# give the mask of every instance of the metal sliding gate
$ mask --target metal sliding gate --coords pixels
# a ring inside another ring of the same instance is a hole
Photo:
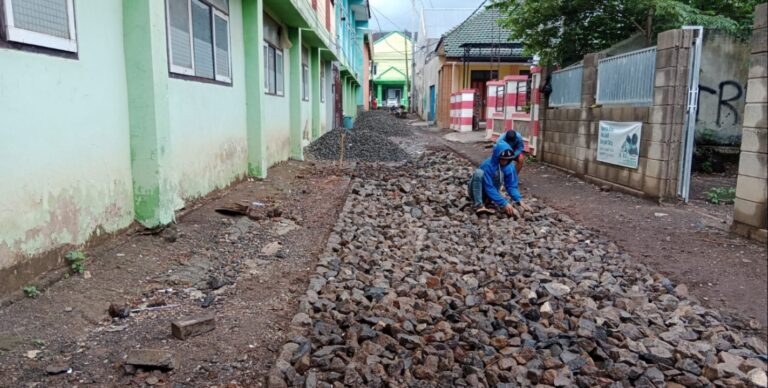
[[[692,165],[692,159],[694,148],[694,138],[698,104],[700,66],[703,41],[703,27],[699,26],[684,26],[683,30],[691,30],[694,34],[689,61],[687,104],[686,109],[681,140],[681,147],[678,178],[677,195],[687,203],[689,201]]]

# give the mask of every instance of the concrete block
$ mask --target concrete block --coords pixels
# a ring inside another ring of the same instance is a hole
[[[587,168],[587,175],[594,176],[592,177],[596,176],[597,173],[598,163],[593,161],[588,161]]]
[[[694,31],[692,30],[684,30],[682,31],[681,42],[681,47],[690,47],[692,44],[694,35]]]
[[[751,44],[752,49],[752,53],[759,53],[768,51],[768,27],[765,27],[753,30]]]
[[[680,143],[682,138],[683,132],[683,125],[681,124],[672,124],[674,125],[670,125],[670,129],[669,136],[667,142],[672,143]]]
[[[764,103],[768,102],[768,78],[762,77],[764,78],[753,78],[749,79],[747,89],[746,99],[746,103]]]
[[[750,68],[748,77],[753,78],[768,77],[768,52],[760,53],[752,54],[750,58]]]
[[[675,73],[675,81],[674,85],[679,87],[680,86],[685,87],[687,90],[688,82],[689,70],[687,67],[683,68],[684,67],[677,67]]]
[[[669,160],[669,149],[667,144],[653,141],[648,141],[643,139],[641,143],[640,154],[641,157],[644,157],[657,160]]]
[[[658,87],[671,86],[675,85],[675,76],[678,68],[667,67],[669,68],[657,69],[655,72],[655,77],[654,86],[658,88]]]
[[[661,179],[652,177],[646,175],[643,178],[643,186],[642,191],[652,197],[658,198],[662,196],[661,189]]]
[[[760,128],[764,128],[768,127],[768,103],[754,103],[748,104],[745,107],[743,122],[743,126],[747,127]]]
[[[658,34],[657,45],[657,50],[669,49],[670,48],[679,47],[681,43],[682,35],[682,30],[675,29],[662,32],[663,33]]]
[[[617,183],[625,186],[629,186],[631,170],[626,168],[622,168],[618,170],[618,172]]]
[[[609,165],[602,163],[598,164],[595,176],[597,177],[606,180],[608,176],[609,166]]]
[[[741,151],[760,153],[768,153],[768,128],[754,128],[744,127],[742,130],[742,134]]]
[[[745,152],[741,152],[739,163],[739,175],[744,175],[756,178],[768,179],[768,154],[763,153]]]
[[[634,113],[634,108],[630,106],[628,106],[620,108],[620,121],[627,122],[634,121],[635,114]]]
[[[672,105],[675,100],[675,86],[658,86],[654,88],[654,92],[653,105],[655,106]],[[657,76],[657,80],[659,79]]]
[[[670,125],[668,124],[652,124],[644,123],[642,127],[641,138],[645,141],[663,142],[669,139]]]
[[[673,121],[673,106],[654,106],[650,109],[649,116],[649,122],[653,124],[671,124]]]
[[[646,176],[662,179],[667,179],[667,172],[664,168],[665,166],[664,162],[658,160],[645,158],[641,157],[639,163],[643,167],[643,171]]]
[[[642,190],[643,187],[644,177],[643,175],[635,171],[631,171],[630,173],[629,182],[628,186],[634,189],[638,190]]]
[[[674,124],[678,124],[682,125],[684,122],[687,109],[685,106],[675,105],[673,105],[673,118],[672,123]]]
[[[768,27],[768,3],[758,4],[755,8],[754,15],[755,15],[754,19],[753,28],[758,29],[756,28],[761,28]]]
[[[209,332],[215,329],[216,325],[215,316],[206,316],[197,318],[180,320],[172,322],[171,329],[172,327],[172,335],[177,338],[182,340]]]
[[[602,120],[615,121],[619,122],[622,121],[621,111],[622,107],[607,107],[609,108],[604,107],[603,110],[603,116]]]
[[[657,50],[656,65],[656,69],[660,69],[667,68],[676,67],[678,63],[678,56],[676,50],[672,49],[665,49],[663,50]]]
[[[179,361],[178,357],[175,353],[166,350],[144,349],[133,349],[128,352],[125,362],[126,364],[140,367],[170,370],[175,369],[179,367]]]
[[[740,198],[736,198],[734,206],[734,213],[733,220],[758,228],[766,228],[768,225],[767,217],[768,219],[768,208],[765,203],[757,203]]]
[[[739,175],[737,180],[736,195],[739,198],[748,200],[752,202],[760,203],[764,203],[768,202],[768,180],[759,178],[756,178],[744,175]]]

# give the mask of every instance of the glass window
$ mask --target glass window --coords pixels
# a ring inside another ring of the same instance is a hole
[[[229,8],[228,0],[167,0],[167,27],[168,31],[170,72],[226,82],[231,82],[231,61],[229,20],[227,12]]]
[[[72,52],[77,52],[77,43],[75,27],[74,0],[5,0],[3,8],[7,35],[6,39],[10,41]]]

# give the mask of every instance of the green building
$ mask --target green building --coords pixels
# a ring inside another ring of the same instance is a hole
[[[100,235],[120,231],[135,220],[150,228],[170,223],[186,201],[197,198],[245,176],[265,177],[269,166],[289,158],[302,160],[304,146],[337,124],[336,116],[355,116],[364,92],[363,40],[370,12],[366,0],[3,0],[0,4],[0,151],[0,251],[0,292],[13,290],[38,273],[57,266],[62,252]]]
[[[373,50],[375,55],[374,66],[374,72],[372,79],[378,105],[384,107],[403,105],[409,107],[408,93],[410,89],[411,81],[410,67],[413,59],[413,50],[411,38],[399,31],[387,33],[375,38]]]

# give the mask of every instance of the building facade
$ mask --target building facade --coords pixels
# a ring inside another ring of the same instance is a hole
[[[410,37],[402,32],[397,31],[386,34],[376,39],[373,46],[375,54],[373,85],[376,94],[376,98],[379,106],[397,106],[404,105],[407,109],[410,105],[409,99],[411,62],[413,58],[413,45]]]
[[[475,106],[480,124],[485,126],[487,107],[487,81],[502,80],[507,76],[530,75],[532,58],[523,55],[522,44],[518,42],[509,42],[510,31],[501,27],[498,22],[501,16],[497,10],[489,8],[477,11],[460,24],[442,36],[435,49],[437,55],[439,78],[437,98],[437,123],[442,128],[449,128],[451,123],[451,96],[463,90],[471,89],[477,92],[479,99]]]
[[[118,231],[135,220],[150,228],[174,222],[174,213],[189,201],[247,176],[265,177],[269,166],[289,158],[302,160],[304,146],[334,126],[336,109],[354,116],[364,93],[362,40],[369,13],[367,0],[36,0],[1,0],[0,22],[0,130],[5,138],[0,144],[0,178],[9,184],[0,186],[0,292],[16,289],[32,276],[57,266],[63,252],[102,235]],[[350,107],[334,106],[337,100],[351,101]],[[340,74],[341,85],[337,89],[333,74]]]

